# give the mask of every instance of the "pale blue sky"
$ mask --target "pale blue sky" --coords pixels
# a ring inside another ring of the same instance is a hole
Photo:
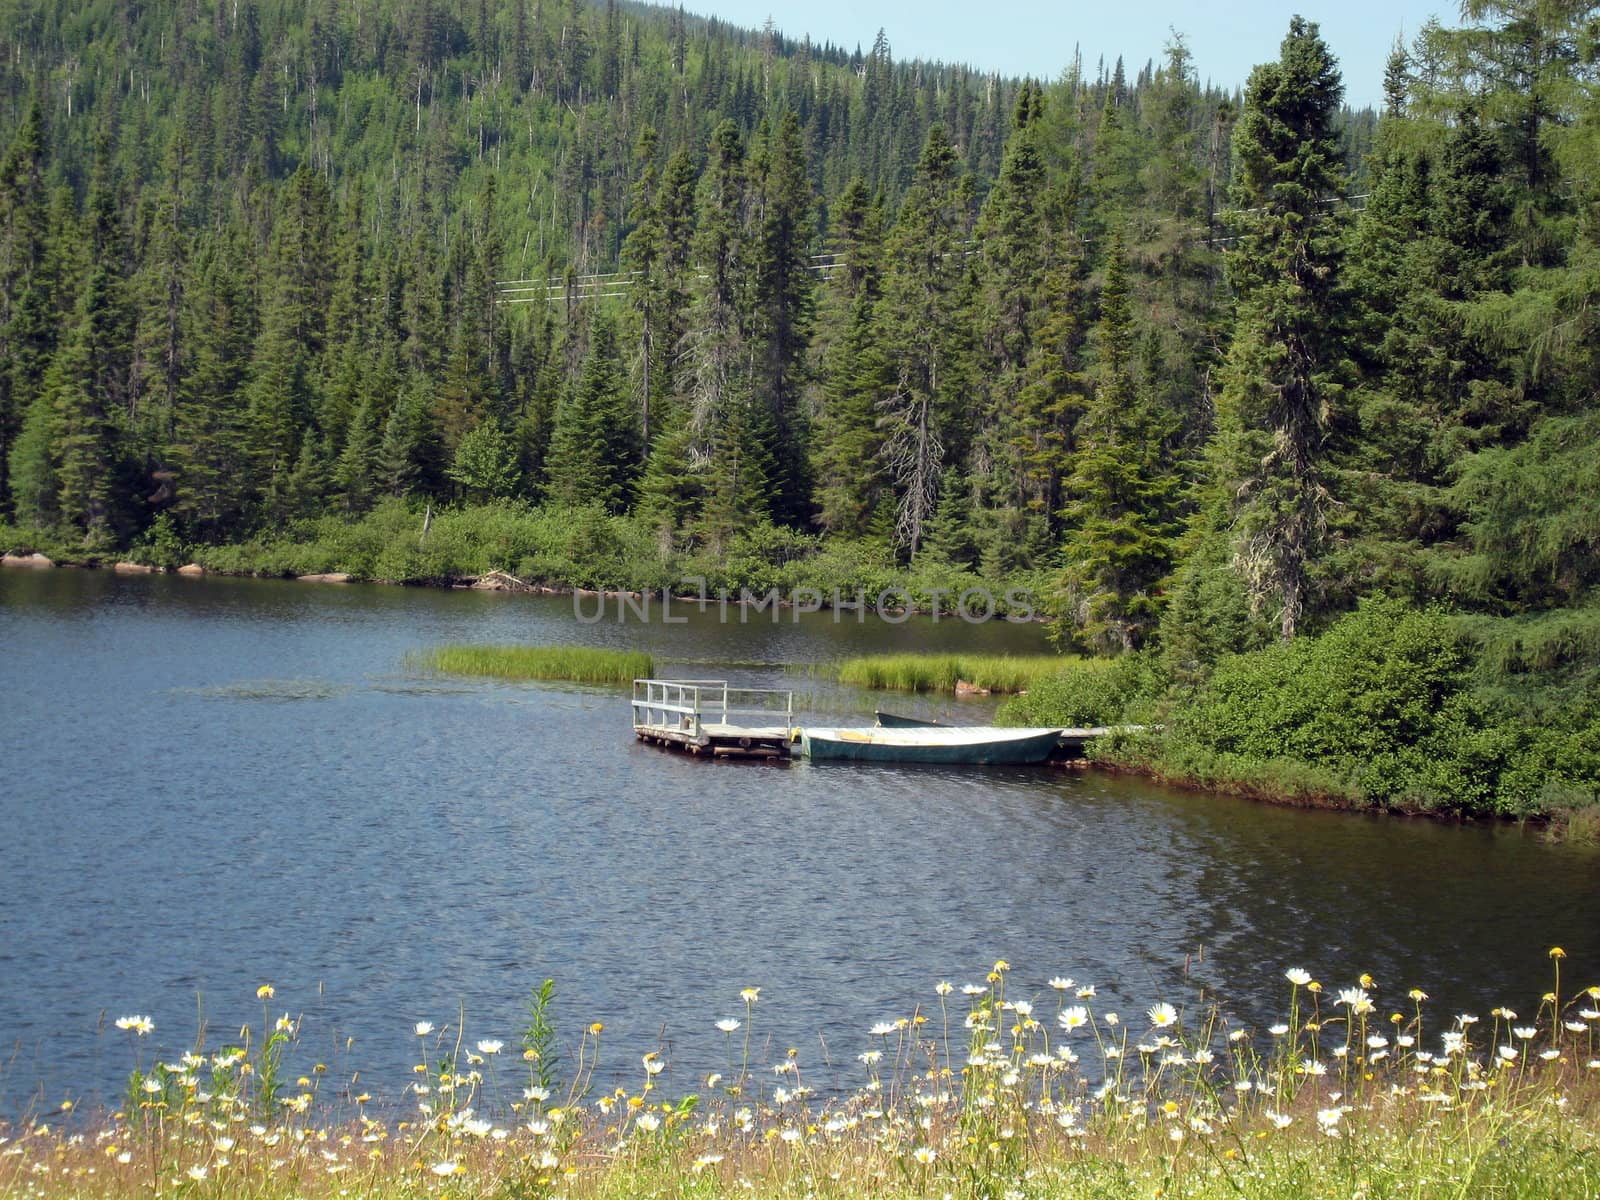
[[[1317,24],[1340,62],[1348,104],[1378,106],[1385,63],[1396,36],[1403,32],[1407,44],[1430,14],[1447,24],[1457,24],[1458,0],[1303,0],[1299,3],[1276,3],[1271,0],[1225,0],[1207,5],[1177,0],[987,0],[977,3],[925,0],[684,0],[685,10],[719,17],[741,26],[759,28],[769,15],[786,35],[797,38],[809,33],[815,42],[830,41],[847,49],[869,48],[879,27],[884,27],[896,58],[918,57],[963,63],[1004,73],[1055,79],[1071,60],[1075,42],[1081,45],[1086,70],[1092,73],[1101,53],[1110,65],[1123,54],[1130,76],[1150,57],[1159,60],[1172,28],[1185,35],[1201,79],[1230,87],[1243,84],[1254,64],[1275,58],[1290,17],[1297,12]]]

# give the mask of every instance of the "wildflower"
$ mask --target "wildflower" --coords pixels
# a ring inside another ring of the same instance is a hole
[[[954,989],[953,985],[947,981],[942,981],[935,986],[936,993],[942,997],[950,994]]]
[[[741,999],[748,1005],[752,1005],[758,1000],[760,989],[759,987],[746,987],[740,991]]]
[[[602,1022],[597,1021],[590,1024],[588,1028],[588,1033],[594,1036],[598,1036],[603,1032],[604,1026]]]
[[[1293,1122],[1293,1118],[1289,1115],[1278,1112],[1268,1112],[1266,1115],[1275,1127],[1280,1130],[1288,1127]]]
[[[1498,1057],[1503,1061],[1508,1062],[1514,1061],[1518,1055],[1516,1048],[1510,1045],[1503,1045],[1497,1048]]]
[[[496,1039],[481,1040],[477,1044],[477,1048],[480,1053],[486,1055],[495,1055],[501,1053],[504,1047],[503,1041]]]
[[[664,1071],[665,1063],[661,1061],[655,1052],[650,1052],[643,1056],[643,1065],[648,1075],[653,1076]]]
[[[1304,986],[1312,982],[1312,977],[1310,973],[1300,968],[1291,968],[1284,974],[1287,980],[1296,986]]]
[[[1592,1008],[1587,1008],[1579,1011],[1578,1016],[1586,1021],[1591,1021],[1600,1020],[1600,1010]]]
[[[1317,1060],[1309,1060],[1299,1068],[1302,1073],[1312,1076],[1322,1076],[1326,1074],[1327,1068],[1325,1064]]]
[[[261,985],[256,992],[257,999],[272,999],[275,995],[275,988],[270,983]]]
[[[433,1023],[426,1021],[419,1021],[414,1026],[414,1032],[417,1037],[425,1037],[434,1032],[435,1028]],[[451,1164],[452,1168],[455,1164]]]
[[[1536,1036],[1537,1031],[1535,1027],[1520,1026],[1513,1028],[1513,1034],[1518,1038],[1522,1040],[1530,1040]]]
[[[913,1152],[913,1156],[917,1162],[923,1165],[928,1165],[934,1162],[937,1156],[935,1151],[931,1147],[925,1146],[919,1146]]]
[[[1066,1032],[1071,1032],[1086,1025],[1088,1021],[1088,1010],[1082,1006],[1073,1006],[1059,1013],[1058,1022]]]
[[[1555,959],[1562,959],[1567,956],[1565,950],[1559,946],[1554,946],[1548,952],[1548,957]]]
[[[1442,1035],[1443,1050],[1447,1056],[1464,1052],[1465,1047],[1465,1035],[1458,1031],[1445,1031]]]
[[[1336,1003],[1348,1005],[1354,1014],[1363,1015],[1373,1012],[1375,1008],[1371,1001],[1370,995],[1361,987],[1351,989],[1343,989],[1339,992]]]
[[[986,993],[988,989],[979,985],[971,984],[966,984],[962,986],[961,990],[964,995],[971,996],[981,995]]]
[[[1376,1050],[1380,1050],[1388,1046],[1388,1039],[1380,1035],[1372,1035],[1366,1038],[1366,1045],[1369,1049]]]
[[[1492,1016],[1510,1021],[1516,1019],[1517,1015],[1516,1012],[1506,1007],[1502,1006],[1491,1010]]]
[[[1177,1023],[1177,1012],[1172,1005],[1165,1003],[1159,1003],[1148,1009],[1148,1015],[1153,1027],[1158,1028],[1165,1028]]]
[[[550,1094],[549,1090],[541,1086],[534,1086],[523,1089],[523,1097],[527,1100],[541,1103],[549,1098]]]
[[[1412,988],[1408,993],[1408,997],[1415,1002],[1419,1003],[1428,999],[1428,994],[1419,988]]]
[[[146,1016],[136,1015],[117,1019],[115,1023],[116,1027],[123,1030],[130,1030],[140,1037],[152,1032],[154,1027],[153,1020]]]
[[[444,1177],[462,1173],[463,1169],[457,1161],[451,1160],[444,1160],[434,1163],[430,1168],[431,1172],[437,1176]]]
[[[294,1020],[286,1013],[276,1020],[275,1027],[275,1031],[294,1034],[296,1026]]]
[[[723,1161],[723,1155],[714,1153],[703,1155],[694,1160],[693,1169],[698,1173],[708,1167],[713,1166]]]
[[[739,1020],[731,1018],[725,1018],[715,1022],[715,1027],[726,1034],[730,1034],[740,1028],[742,1023]]]
[[[1326,1133],[1332,1134],[1341,1121],[1343,1114],[1343,1109],[1338,1106],[1319,1110],[1317,1116],[1319,1127]]]
[[[205,1180],[208,1175],[208,1168],[203,1165],[197,1165],[189,1167],[186,1173],[192,1181],[199,1182]]]
[[[1016,1013],[1021,1017],[1026,1018],[1031,1016],[1034,1007],[1030,1001],[1020,1000],[1013,1003],[1011,1006]]]
[[[1471,1014],[1459,1014],[1456,1019],[1456,1023],[1463,1028],[1479,1022],[1479,1018]]]
[[[897,1026],[892,1022],[878,1022],[873,1025],[870,1031],[872,1036],[888,1036],[894,1034],[897,1030]]]
[[[1085,985],[1078,988],[1076,992],[1077,998],[1082,999],[1093,998],[1096,994],[1096,990],[1094,985]]]
[[[641,1113],[636,1120],[636,1125],[642,1132],[652,1133],[659,1129],[661,1124],[660,1118],[650,1113]]]
[[[1075,986],[1073,979],[1066,977],[1058,976],[1048,980],[1048,985],[1053,989],[1060,991],[1065,991],[1070,990]]]

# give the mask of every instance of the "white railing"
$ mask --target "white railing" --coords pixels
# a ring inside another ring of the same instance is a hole
[[[632,713],[634,729],[671,729],[695,739],[702,737],[704,724],[732,725],[749,718],[759,718],[764,725],[781,724],[784,729],[792,728],[794,711],[793,692],[770,689],[733,688],[724,680],[676,680],[634,679],[633,684]]]

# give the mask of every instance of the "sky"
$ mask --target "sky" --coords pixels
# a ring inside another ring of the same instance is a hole
[[[769,15],[785,36],[867,50],[881,26],[897,59],[921,58],[964,63],[983,70],[1054,80],[1071,61],[1075,43],[1081,47],[1086,73],[1092,75],[1102,53],[1109,69],[1120,53],[1130,77],[1150,58],[1159,61],[1174,29],[1185,36],[1200,80],[1227,87],[1242,86],[1254,64],[1275,59],[1292,14],[1314,21],[1341,64],[1348,104],[1356,107],[1381,105],[1383,67],[1398,35],[1408,43],[1429,15],[1448,25],[1457,23],[1457,0],[1301,0],[1297,3],[1274,3],[1270,0],[1228,0],[1203,6],[1192,0],[986,0],[980,3],[926,0],[682,0],[685,11],[721,18],[740,27],[760,28]]]

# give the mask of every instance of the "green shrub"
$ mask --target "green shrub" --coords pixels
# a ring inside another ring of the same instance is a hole
[[[1145,722],[1151,707],[1163,690],[1166,683],[1155,658],[1142,652],[1109,659],[1068,661],[1069,668],[1035,683],[1026,693],[1009,699],[998,709],[998,723],[1016,726],[1055,726],[1078,727]]]

